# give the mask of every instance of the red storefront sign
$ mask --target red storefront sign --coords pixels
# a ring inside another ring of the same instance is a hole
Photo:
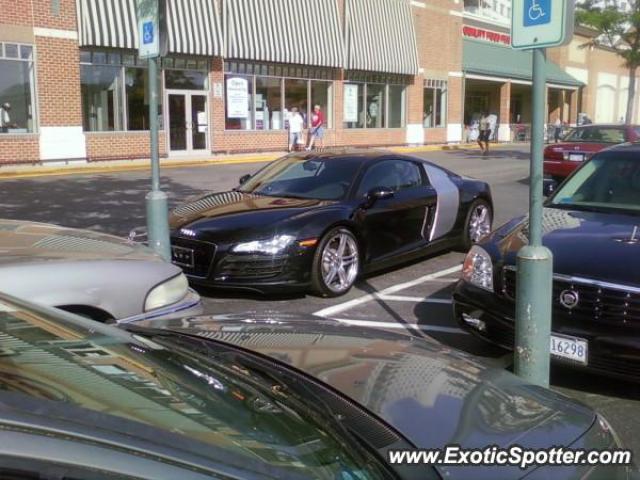
[[[463,36],[476,39],[479,39],[495,43],[502,43],[500,44],[510,45],[511,41],[509,34],[500,33],[475,27],[467,26],[463,26]]]

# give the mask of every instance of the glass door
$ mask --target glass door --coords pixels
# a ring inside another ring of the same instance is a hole
[[[200,94],[190,94],[191,103],[191,143],[192,150],[207,150],[208,126],[207,97],[208,96]]]
[[[180,91],[182,92],[168,92],[168,103],[169,147],[170,152],[176,154],[192,154],[208,150],[208,103],[206,94]]]
[[[173,152],[185,152],[188,150],[187,139],[187,119],[186,115],[187,107],[187,95],[181,94],[168,94],[169,136],[169,149]]]

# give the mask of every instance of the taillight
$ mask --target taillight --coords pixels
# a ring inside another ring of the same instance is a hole
[[[548,147],[544,149],[544,157],[545,159],[554,160],[563,160],[563,149],[559,147],[551,146]]]

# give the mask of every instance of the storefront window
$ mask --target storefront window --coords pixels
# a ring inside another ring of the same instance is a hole
[[[231,130],[249,130],[253,128],[253,110],[251,107],[253,95],[253,86],[252,77],[235,75],[225,75],[225,94],[226,119],[225,128]]]
[[[306,126],[309,113],[308,108],[308,80],[290,79],[285,79],[284,85],[285,89],[285,108],[288,113],[293,107],[297,107],[304,120]]]
[[[332,128],[333,126],[332,122],[333,118],[332,104],[331,100],[332,96],[332,83],[324,81],[311,81],[311,99],[310,108],[313,109],[315,105],[319,105],[324,115],[326,128]]]
[[[128,68],[125,70],[126,80],[127,112],[127,120],[128,130],[146,130],[150,128],[149,116],[147,79],[146,70],[137,68]]]
[[[4,43],[0,43],[0,133],[29,133],[35,131],[35,122],[33,110],[33,75],[32,46]]]
[[[277,78],[263,77],[256,77],[255,84],[255,129],[260,130],[278,130],[284,128],[284,117],[282,111],[282,88],[281,79]]]
[[[80,50],[83,124],[85,131],[148,130],[150,126],[148,109],[149,109],[147,61],[131,53],[125,54],[117,52]],[[164,74],[166,88],[176,90],[209,90],[208,72],[209,64],[207,60],[181,57],[167,57],[162,59],[162,72],[158,79],[158,119],[161,130],[163,126],[163,105],[164,96],[161,89],[161,79]],[[253,119],[249,118],[250,126]],[[240,123],[236,122],[238,129]]]
[[[410,80],[406,76],[365,72],[349,71],[347,75],[347,81],[344,85],[344,128],[401,128],[405,126],[406,106],[406,86]]]
[[[389,119],[388,124],[389,128],[401,128],[405,126],[405,86],[391,85],[389,87]]]
[[[226,114],[226,128],[232,130],[237,129],[278,130],[287,128],[287,113],[294,107],[298,108],[306,123],[314,105],[319,104],[325,115],[325,120],[330,127],[333,113],[332,82],[316,80],[322,78],[332,78],[332,73],[330,69],[278,65],[232,61],[224,64],[226,88],[225,94]],[[229,89],[229,79],[246,79],[246,93],[242,82],[234,82],[233,88]],[[248,112],[244,113],[244,98],[251,98]],[[253,123],[242,120],[253,116]]]
[[[110,131],[122,129],[122,83],[121,68],[101,65],[81,65],[80,71],[81,75],[81,84],[83,127],[85,131]]]
[[[425,82],[424,97],[423,126],[427,128],[442,127],[446,125],[447,97],[447,82],[443,80],[437,80],[427,79]]]
[[[367,108],[367,128],[383,128],[385,125],[385,85],[371,84],[367,84],[367,98],[366,102]]]
[[[186,70],[181,70],[167,69],[165,72],[165,85],[167,89],[201,90],[208,90],[208,71]]]

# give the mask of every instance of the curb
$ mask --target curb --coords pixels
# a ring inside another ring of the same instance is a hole
[[[0,180],[57,176],[131,172],[149,170],[148,160],[134,160],[127,163],[112,163],[108,165],[100,165],[84,164],[80,166],[69,165],[50,167],[34,165],[26,166],[0,167]],[[285,152],[269,154],[249,156],[237,158],[230,156],[218,158],[179,160],[161,160],[160,165],[162,169],[169,169],[199,167],[219,165],[247,164],[269,162],[281,157]],[[480,148],[475,145],[429,145],[410,147],[391,147],[386,150],[398,153],[412,153],[438,151],[473,150]],[[515,144],[496,144],[492,148],[504,148]],[[10,171],[1,171],[6,168]]]

